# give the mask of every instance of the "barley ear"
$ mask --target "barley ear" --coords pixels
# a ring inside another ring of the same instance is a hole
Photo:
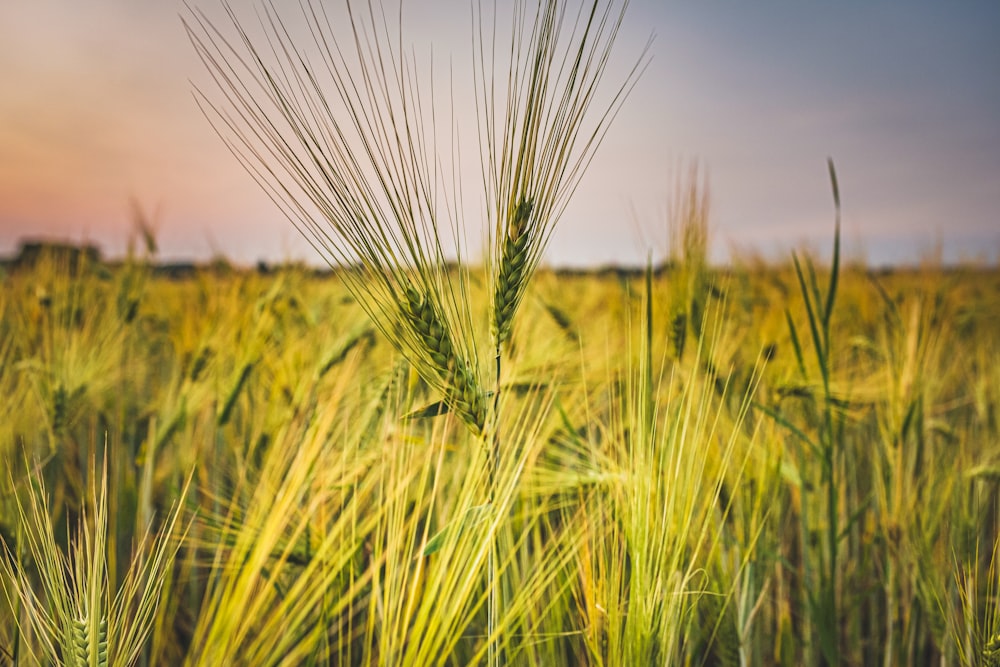
[[[486,401],[485,394],[468,362],[455,347],[447,322],[441,314],[441,309],[428,294],[423,294],[412,285],[406,288],[406,305],[404,309],[404,319],[414,332],[422,345],[420,352],[429,358],[430,366],[444,388],[444,399],[450,410],[459,416],[476,436],[481,435],[485,427],[486,415]]]
[[[675,359],[680,360],[683,356],[686,341],[687,327],[687,314],[681,307],[675,310],[670,322],[669,340]]]
[[[91,636],[92,625],[85,619],[76,619],[72,622],[73,628],[74,651],[76,660],[75,664],[82,667],[94,664],[104,667],[109,664],[108,656],[107,625],[106,619],[101,619],[97,627],[97,637]],[[91,662],[93,657],[95,661]]]
[[[531,249],[533,200],[529,198],[522,198],[509,221],[503,243],[493,305],[493,334],[498,345],[508,341],[511,332],[513,317],[523,295],[525,286],[528,280],[528,256]]]

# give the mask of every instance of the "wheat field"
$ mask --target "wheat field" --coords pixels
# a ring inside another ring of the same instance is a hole
[[[376,2],[347,3],[348,21],[331,21],[319,0],[302,0],[303,38],[270,3],[249,24],[228,4],[222,23],[189,6],[181,20],[209,78],[194,98],[235,158],[332,270],[292,264],[249,271],[220,260],[178,274],[158,269],[154,226],[140,215],[125,260],[103,263],[96,252],[40,247],[0,273],[0,541],[0,665],[488,665],[1000,665],[1000,424],[1000,272],[977,264],[877,271],[841,256],[841,195],[831,159],[832,250],[827,256],[798,252],[778,263],[738,257],[725,267],[710,264],[709,200],[697,168],[676,187],[664,231],[668,259],[636,270],[560,273],[544,268],[546,246],[611,124],[648,64],[648,44],[622,66],[611,58],[628,3],[624,0],[514,2],[513,16],[473,3],[471,101],[438,89],[392,17]],[[465,243],[470,209],[481,217],[482,253]],[[467,177],[461,164],[470,143],[478,149],[479,173]],[[464,144],[457,137],[467,116],[478,136]]]
[[[267,273],[208,265],[181,279],[158,274],[147,256],[112,265],[42,254],[32,266],[8,268],[3,277],[0,355],[3,541],[0,661],[13,664],[474,664],[487,658],[488,534],[499,542],[497,642],[504,663],[529,665],[744,664],[995,664],[997,642],[998,450],[1000,274],[989,268],[934,266],[878,273],[850,263],[841,267],[828,324],[810,333],[810,262],[779,266],[750,261],[720,270],[689,254],[647,273],[538,274],[525,297],[501,380],[503,450],[492,511],[487,511],[486,447],[370,321],[338,275],[289,266]],[[482,304],[485,337],[488,291],[472,271],[472,303]],[[66,654],[74,644],[96,660],[73,663]],[[816,264],[816,283],[823,294],[832,273]]]

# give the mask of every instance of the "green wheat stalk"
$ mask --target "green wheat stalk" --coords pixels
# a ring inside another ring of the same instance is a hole
[[[193,9],[184,24],[220,95],[213,101],[199,89],[195,95],[223,141],[315,250],[344,277],[345,283],[377,327],[488,450],[487,500],[497,497],[501,450],[497,425],[500,401],[502,347],[512,336],[515,315],[553,229],[645,61],[644,54],[607,94],[601,84],[625,14],[627,0],[514,2],[508,44],[497,21],[498,8],[473,3],[473,71],[488,245],[487,271],[491,284],[490,327],[496,363],[491,411],[471,301],[469,268],[464,262],[461,223],[463,198],[454,125],[440,120],[433,83],[418,76],[422,64],[404,49],[401,28],[377,2],[345,2],[348,30],[338,35],[324,5],[315,0],[303,0],[301,6],[309,35],[295,39],[273,4],[265,3],[258,13],[264,42],[250,34],[227,3],[224,7],[235,36],[229,39],[202,11]],[[488,564],[491,592],[488,619],[491,640],[490,664],[496,664],[497,566],[492,555]],[[451,136],[451,170],[438,150],[448,132]],[[458,266],[452,269],[446,248],[453,248]],[[451,116],[457,117],[451,90]]]
[[[132,563],[116,591],[110,588],[108,558],[115,545],[109,539],[108,476],[105,466],[98,481],[94,480],[89,500],[93,509],[84,511],[65,551],[59,546],[45,489],[35,469],[28,473],[34,480],[27,493],[27,502],[16,499],[17,517],[25,544],[12,546],[4,541],[0,550],[0,588],[11,607],[17,602],[24,613],[17,621],[22,633],[36,637],[39,656],[30,644],[26,648],[34,663],[97,667],[120,667],[137,664],[152,627],[165,578],[172,567],[180,542],[174,538],[179,516],[179,506],[167,517],[159,534],[153,537],[148,531],[140,537]]]

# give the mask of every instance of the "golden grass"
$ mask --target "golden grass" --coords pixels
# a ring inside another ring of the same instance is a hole
[[[62,536],[93,506],[87,460],[108,456],[107,582],[123,582],[132,559],[130,542],[180,498],[186,476],[195,471],[185,507],[194,521],[167,576],[143,654],[155,664],[298,664],[467,664],[486,658],[489,534],[499,542],[497,644],[511,664],[711,663],[798,664],[820,659],[814,626],[834,622],[842,660],[855,664],[988,661],[997,629],[998,437],[1000,349],[995,338],[1000,277],[990,270],[928,268],[877,275],[844,268],[831,321],[829,383],[839,442],[837,620],[810,602],[807,575],[830,566],[821,547],[828,514],[816,499],[827,487],[808,446],[822,424],[814,406],[823,386],[813,360],[794,351],[783,307],[800,327],[807,321],[789,266],[705,269],[711,285],[702,332],[678,359],[671,344],[674,274],[596,277],[540,273],[510,339],[500,415],[509,450],[499,469],[495,511],[461,521],[486,496],[485,451],[455,415],[408,417],[439,397],[386,342],[365,333],[366,315],[336,276],[318,277],[294,268],[271,275],[203,272],[183,282],[157,278],[145,264],[70,268],[46,262],[4,277],[0,382],[11,410],[0,431],[0,448],[14,475],[1,494],[0,535],[28,585],[46,600],[16,509],[15,490],[23,500],[25,457],[44,481],[55,549],[71,547]],[[0,655],[41,655],[40,635],[15,630],[26,609],[11,596],[0,610]],[[141,284],[135,314],[108,303],[127,284]],[[61,427],[54,428],[53,377],[70,389],[63,399]],[[88,364],[66,364],[71,350],[92,351]],[[108,617],[107,655],[115,655],[116,624]],[[469,294],[479,305],[489,302],[486,282]],[[576,337],[545,306],[556,302]],[[430,549],[434,535],[458,524]]]

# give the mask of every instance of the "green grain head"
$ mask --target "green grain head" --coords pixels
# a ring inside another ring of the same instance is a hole
[[[498,345],[509,340],[514,315],[522,297],[529,277],[529,261],[530,239],[532,235],[532,221],[533,199],[523,197],[516,207],[509,221],[503,243],[500,263],[493,301],[493,333]]]
[[[445,401],[451,411],[457,414],[476,435],[483,433],[486,417],[486,405],[485,394],[470,364],[456,348],[448,323],[442,314],[441,308],[429,294],[423,294],[415,287],[409,286],[406,291],[405,320],[423,346],[419,351],[429,362],[430,367],[443,387]]]

